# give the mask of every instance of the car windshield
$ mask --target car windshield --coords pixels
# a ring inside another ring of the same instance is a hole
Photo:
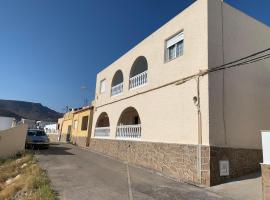
[[[28,131],[28,135],[31,136],[46,136],[46,133],[44,131],[40,131],[39,130],[35,131]]]

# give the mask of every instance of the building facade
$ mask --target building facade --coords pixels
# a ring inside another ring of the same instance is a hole
[[[91,133],[92,128],[93,112],[93,108],[92,106],[88,106],[73,112],[73,118],[72,127],[71,142],[79,146],[85,146],[83,147],[89,146],[89,144]]]
[[[89,144],[92,129],[93,111],[94,106],[87,106],[85,107],[76,109],[72,109],[68,112],[64,114],[63,118],[59,118],[58,121],[59,140],[62,142],[69,142],[76,145],[85,147],[90,145]]]
[[[270,79],[269,60],[251,63],[228,69],[209,72],[214,68],[270,47],[270,31],[268,27],[232,7],[220,0],[198,0],[137,45],[97,75],[95,102],[95,108],[90,148],[122,160],[158,171],[177,180],[208,186],[222,183],[228,179],[259,170],[262,157],[259,130],[270,128],[268,117],[270,113]]]
[[[71,138],[72,130],[72,126],[74,110],[72,110],[66,113],[65,113],[63,117],[58,119],[58,126],[59,134],[59,138],[58,140],[62,142],[70,142]]]

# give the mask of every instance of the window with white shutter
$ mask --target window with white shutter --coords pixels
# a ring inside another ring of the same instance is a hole
[[[166,44],[166,59],[164,60],[168,61],[172,60],[182,55],[183,55],[184,39],[184,34],[185,33],[181,32],[179,33],[173,37],[167,40],[165,46]]]

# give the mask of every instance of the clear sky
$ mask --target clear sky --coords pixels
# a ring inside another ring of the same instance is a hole
[[[0,0],[0,86],[0,99],[9,99],[39,102],[62,113],[65,106],[78,107],[82,105],[86,95],[88,99],[94,98],[96,73],[111,63],[122,55],[193,2],[193,0]],[[270,26],[270,0],[224,0],[228,3],[252,16]],[[80,86],[87,86],[87,90],[82,90]]]

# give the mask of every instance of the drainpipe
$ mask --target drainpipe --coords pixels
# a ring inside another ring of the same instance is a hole
[[[200,99],[200,75],[198,75],[197,80],[197,107],[198,125],[198,138],[197,155],[197,175],[199,183],[200,185],[201,183],[201,160],[202,162],[201,155],[202,137],[202,121],[201,116]]]

